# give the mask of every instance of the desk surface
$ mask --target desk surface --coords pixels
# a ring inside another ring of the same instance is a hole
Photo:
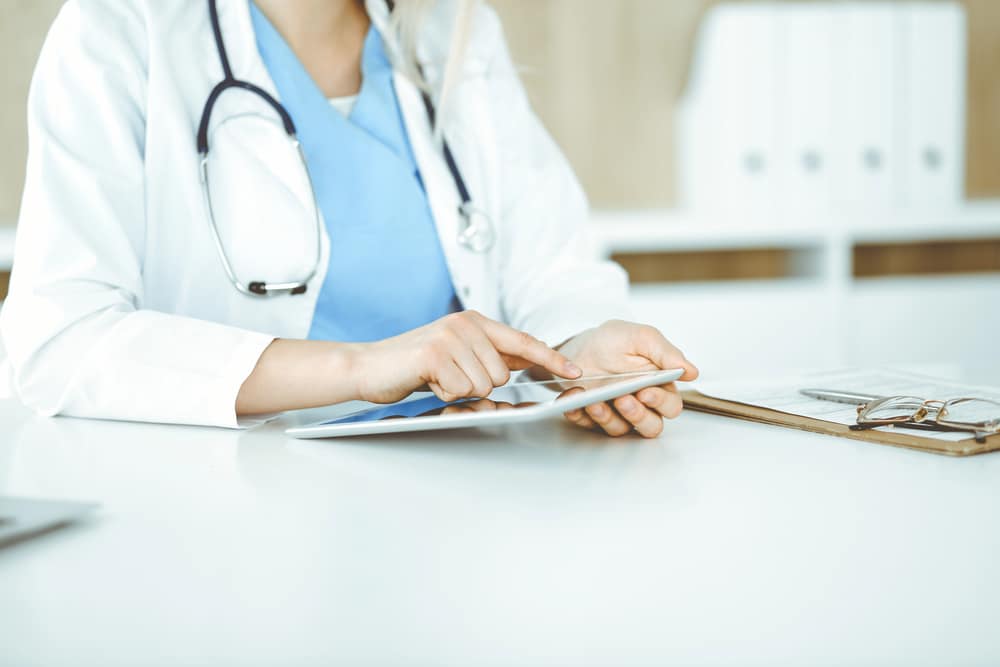
[[[788,664],[1000,664],[1000,454],[954,459],[688,413],[669,425],[659,441],[612,441],[553,422],[528,427],[330,442],[300,442],[284,438],[281,421],[247,432],[33,417],[11,401],[0,401],[0,493],[101,501],[104,507],[91,521],[0,549],[0,663],[19,665],[430,664],[477,665]]]

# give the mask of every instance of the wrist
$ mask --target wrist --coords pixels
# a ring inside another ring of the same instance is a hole
[[[324,375],[332,385],[338,403],[351,400],[363,400],[364,390],[363,382],[365,375],[364,369],[367,349],[371,344],[357,343],[338,343],[332,351]]]

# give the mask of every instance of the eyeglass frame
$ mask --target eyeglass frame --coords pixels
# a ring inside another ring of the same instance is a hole
[[[901,425],[910,428],[939,431],[956,431],[972,433],[977,442],[983,443],[986,437],[1000,433],[1000,402],[980,397],[961,397],[944,400],[928,399],[912,396],[900,395],[880,398],[858,406],[857,424],[852,426],[852,430],[864,430],[881,426]],[[947,412],[948,406],[968,401],[981,401],[996,405],[998,409],[998,418],[988,424],[951,421],[942,418]],[[897,401],[901,399],[909,399],[917,403],[917,407],[909,416],[887,419],[865,419],[868,413],[892,401]],[[931,410],[935,411],[932,417]]]

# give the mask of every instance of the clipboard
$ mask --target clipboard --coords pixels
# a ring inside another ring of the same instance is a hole
[[[681,391],[685,408],[700,412],[800,430],[949,456],[963,457],[1000,450],[1000,434],[989,435],[984,442],[977,442],[974,437],[959,441],[947,441],[929,438],[901,429],[891,431],[873,430],[853,430],[848,426],[836,423],[706,396],[695,390]]]

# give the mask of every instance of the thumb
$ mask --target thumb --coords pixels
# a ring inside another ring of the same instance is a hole
[[[684,373],[679,379],[683,381],[691,381],[697,378],[699,374],[698,368],[690,361],[684,355],[681,351],[667,340],[659,330],[650,327],[643,330],[639,337],[637,353],[646,358],[661,369],[672,369],[676,368],[683,369]]]

